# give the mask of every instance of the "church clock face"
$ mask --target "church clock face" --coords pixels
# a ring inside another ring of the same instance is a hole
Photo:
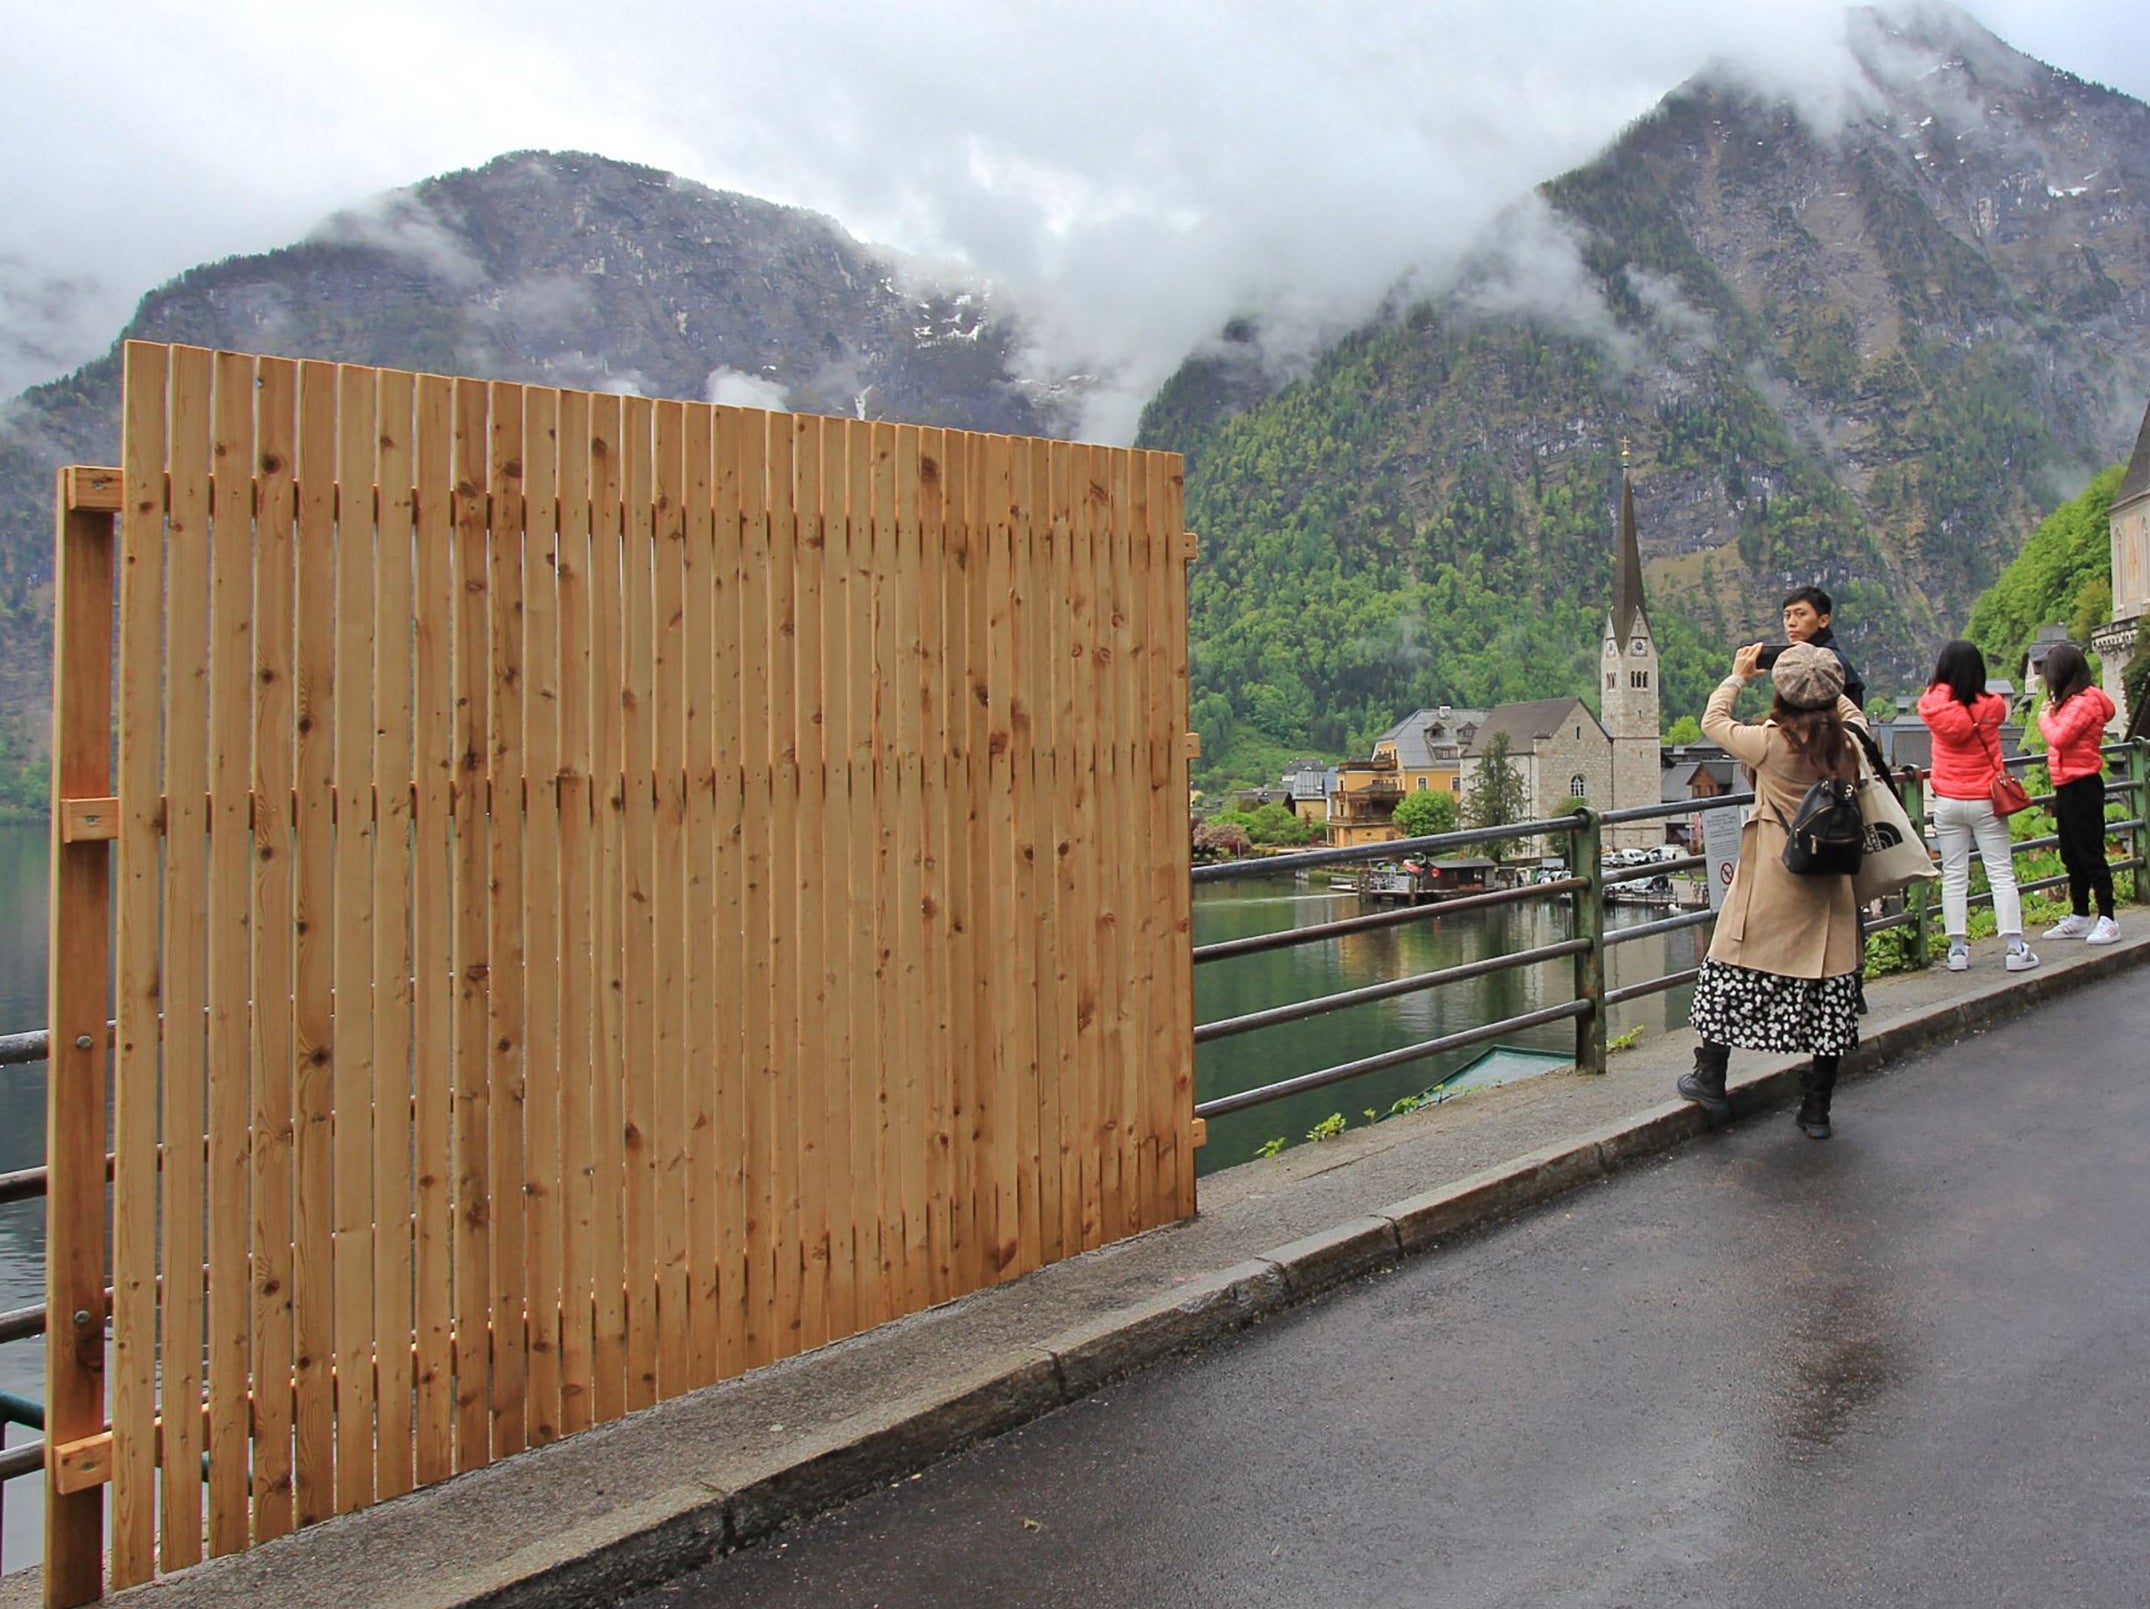
[[[1630,650],[1631,655],[1635,657],[1642,657],[1648,654],[1648,642],[1643,639],[1636,639],[1633,643]]]

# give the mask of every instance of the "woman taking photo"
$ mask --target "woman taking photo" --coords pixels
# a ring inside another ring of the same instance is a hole
[[[1991,888],[1997,925],[2005,944],[2004,965],[2008,971],[2025,971],[2039,964],[2023,938],[2021,911],[2007,821],[1994,810],[1990,788],[2003,766],[1999,732],[2008,708],[2003,698],[1985,691],[1986,667],[1980,650],[1969,641],[1955,640],[1943,646],[1928,688],[1916,708],[1932,733],[1932,812],[1940,851],[1944,924],[1949,943],[1947,966],[1952,972],[1968,969],[1967,917],[1970,858],[1974,842]]]
[[[1862,951],[1850,876],[1797,875],[1782,863],[1790,826],[1810,785],[1824,778],[1856,780],[1857,754],[1845,723],[1865,724],[1862,711],[1842,695],[1843,671],[1837,655],[1808,643],[1795,643],[1782,651],[1771,672],[1776,696],[1769,717],[1759,724],[1736,721],[1731,711],[1742,687],[1758,673],[1759,643],[1739,650],[1731,673],[1712,694],[1702,720],[1703,733],[1738,759],[1752,775],[1756,801],[1744,822],[1738,863],[1695,987],[1691,1014],[1699,1038],[1693,1070],[1678,1081],[1679,1094],[1720,1115],[1729,1111],[1726,1082],[1731,1047],[1808,1056],[1797,1123],[1813,1139],[1829,1138],[1831,1100],[1842,1055],[1856,1046]]]

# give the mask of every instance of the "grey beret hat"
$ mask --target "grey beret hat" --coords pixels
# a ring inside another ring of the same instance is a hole
[[[1772,667],[1773,685],[1786,704],[1803,709],[1831,707],[1842,691],[1844,679],[1841,663],[1833,651],[1808,643],[1793,643],[1782,651]]]

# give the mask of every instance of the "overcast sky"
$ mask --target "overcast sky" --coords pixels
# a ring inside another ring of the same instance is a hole
[[[1312,323],[1356,319],[1404,272],[1439,268],[1505,204],[1593,152],[1712,56],[1732,57],[1779,86],[1819,89],[1840,74],[1843,8],[1815,0],[1258,0],[800,0],[748,6],[733,0],[314,0],[88,0],[13,7],[0,56],[0,146],[8,162],[0,225],[0,397],[102,351],[143,291],[194,263],[296,241],[331,211],[377,192],[526,147],[586,149],[832,215],[855,235],[990,278],[1038,321],[1051,359],[1084,356],[1121,372],[1126,404],[1096,432],[1124,435],[1140,395],[1232,311],[1257,304]],[[2139,0],[1972,0],[1969,11],[2019,50],[2150,100],[2150,36]]]

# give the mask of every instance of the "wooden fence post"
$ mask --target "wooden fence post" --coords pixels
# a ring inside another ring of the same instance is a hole
[[[102,1438],[105,1430],[105,1197],[109,848],[118,824],[111,796],[113,603],[117,475],[62,467],[58,474],[49,938],[46,1271],[47,1276],[46,1447],[43,1595],[48,1609],[70,1609],[103,1596],[103,1487],[63,1479],[62,1452]]]

